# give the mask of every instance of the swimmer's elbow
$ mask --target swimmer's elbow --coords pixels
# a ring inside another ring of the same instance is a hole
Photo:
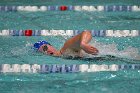
[[[81,42],[80,44],[80,48],[84,48],[84,47],[86,43],[85,42]]]

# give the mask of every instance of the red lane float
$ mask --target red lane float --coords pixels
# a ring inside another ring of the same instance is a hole
[[[32,36],[32,30],[25,30],[25,31],[24,35],[27,36]]]
[[[65,11],[69,8],[66,6],[60,6],[60,10],[63,11]]]

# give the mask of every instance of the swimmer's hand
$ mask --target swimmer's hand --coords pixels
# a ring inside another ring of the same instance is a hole
[[[54,56],[61,56],[63,54],[59,51],[56,51],[54,54]]]
[[[99,52],[96,48],[88,44],[81,44],[81,47],[86,53],[94,55],[97,55]]]

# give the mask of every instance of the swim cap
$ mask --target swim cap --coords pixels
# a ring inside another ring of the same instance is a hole
[[[46,41],[39,41],[34,44],[34,48],[38,50],[43,44],[45,44],[52,45]]]

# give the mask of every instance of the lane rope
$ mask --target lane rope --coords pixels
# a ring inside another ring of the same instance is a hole
[[[140,11],[140,6],[134,5],[112,5],[100,6],[102,5],[96,6],[77,6],[79,5],[75,6],[69,5],[70,6],[63,5],[61,6],[0,6],[0,11],[12,11],[19,12],[24,11],[31,12],[35,12],[42,11],[40,12],[51,11],[98,11],[113,12],[123,12],[123,11],[127,12],[136,11]]]
[[[1,30],[0,32],[0,36],[74,36],[82,32],[83,31],[77,30]],[[91,31],[92,35],[92,36],[103,37],[135,37],[140,36],[140,31],[138,30],[88,30]]]
[[[27,64],[4,64],[0,65],[0,72],[3,73],[69,73],[84,72],[93,72],[108,71],[113,71],[128,70],[140,70],[140,64],[125,64],[119,65],[115,64],[109,65],[104,64],[100,65],[94,64],[89,65],[85,64],[79,65],[74,64],[72,65],[66,65],[64,64],[60,65],[56,64],[50,65],[42,64],[44,65],[32,64],[33,65]]]

